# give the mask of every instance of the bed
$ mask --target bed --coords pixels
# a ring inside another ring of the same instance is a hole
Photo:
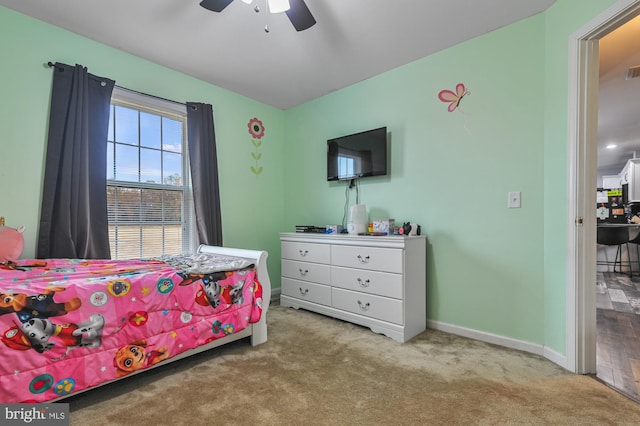
[[[0,264],[0,403],[34,403],[55,401],[239,339],[249,338],[252,346],[267,342],[266,314],[268,309],[271,288],[266,264],[267,252],[201,245],[194,255],[117,261],[62,259],[35,260],[29,259]]]

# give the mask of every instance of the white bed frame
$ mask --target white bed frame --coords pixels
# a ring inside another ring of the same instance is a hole
[[[267,342],[267,328],[266,317],[269,306],[271,295],[271,284],[267,268],[267,261],[268,253],[265,251],[240,249],[215,246],[200,245],[197,251],[199,253],[207,253],[239,257],[249,260],[256,266],[257,273],[257,277],[262,286],[263,296],[262,313],[261,318],[257,323],[249,324],[243,331],[214,340],[208,344],[191,349],[142,370],[138,370],[120,378],[96,385],[96,386],[63,396],[46,402],[53,402],[65,399],[97,388],[104,385],[136,375],[160,366],[165,365],[214,348],[248,337],[250,337],[251,345],[254,346]]]
[[[249,260],[256,265],[257,276],[262,286],[263,296],[262,315],[260,321],[250,325],[240,332],[212,341],[207,345],[184,352],[179,357],[187,356],[205,350],[215,347],[246,337],[251,336],[251,345],[254,346],[267,342],[267,333],[266,314],[268,310],[271,296],[271,284],[267,268],[267,261],[268,253],[265,251],[240,249],[215,246],[200,245],[197,251],[199,253],[208,253],[240,257]],[[177,356],[167,361],[175,360]]]
[[[188,350],[176,356],[161,362],[151,367],[135,372],[136,373],[145,372],[151,368],[163,365],[240,339],[250,336],[252,347],[267,342],[267,333],[266,314],[269,306],[271,294],[271,284],[267,268],[267,262],[268,253],[265,251],[241,249],[206,245],[201,244],[196,252],[201,253],[207,253],[239,257],[249,260],[256,266],[257,276],[263,288],[263,298],[262,313],[260,321],[254,324],[250,324],[242,331],[215,340],[205,345]]]

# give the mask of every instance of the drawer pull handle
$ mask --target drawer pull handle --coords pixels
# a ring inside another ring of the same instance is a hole
[[[300,249],[299,252],[300,256],[304,257],[308,254],[308,250],[304,250]]]
[[[307,275],[309,271],[307,270],[302,270],[300,267],[299,272],[301,276],[305,276]]]
[[[357,278],[357,280],[360,286],[364,288],[369,287],[370,283],[370,281],[369,279],[363,280],[361,278]]]
[[[368,311],[370,306],[370,304],[371,303],[367,302],[363,304],[359,299],[357,302],[359,306],[359,308],[363,311]]]
[[[304,290],[301,288],[299,288],[300,293],[302,296],[306,296],[309,290],[308,289],[304,289]]]
[[[361,255],[358,255],[357,257],[360,262],[361,263],[365,264],[369,262],[370,258],[370,256],[367,256],[363,258]]]

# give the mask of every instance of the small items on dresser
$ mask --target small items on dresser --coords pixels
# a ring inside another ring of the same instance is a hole
[[[296,225],[296,232],[303,233],[326,233],[327,229],[326,227],[322,227],[313,225]]]
[[[413,236],[420,235],[421,233],[420,225],[413,223],[405,222],[402,227],[398,227],[398,233],[401,235]]]
[[[380,233],[390,235],[392,235],[394,230],[395,224],[395,219],[373,219],[372,233]]]
[[[349,215],[347,225],[347,229],[349,234],[355,235],[362,234],[367,232],[367,223],[368,225],[366,206],[363,204],[357,204],[350,206]]]
[[[326,228],[326,233],[329,234],[340,234],[342,231],[343,233],[343,227],[340,225],[327,225]]]

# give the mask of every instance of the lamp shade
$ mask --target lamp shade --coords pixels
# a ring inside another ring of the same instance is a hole
[[[367,217],[366,206],[362,204],[355,204],[350,207],[348,221],[347,226],[347,230],[349,234],[356,234],[365,233],[367,229]]]

